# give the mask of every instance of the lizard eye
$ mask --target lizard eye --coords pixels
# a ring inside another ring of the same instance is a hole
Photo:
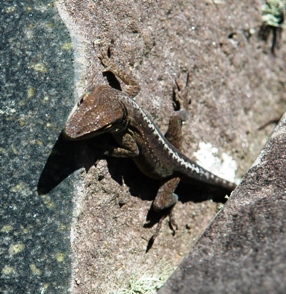
[[[84,101],[87,97],[89,93],[85,93],[87,94],[84,94],[81,98],[78,103],[78,106],[84,102]]]
[[[78,103],[78,107],[81,103],[82,105],[83,99],[84,101],[83,97],[82,97]]]

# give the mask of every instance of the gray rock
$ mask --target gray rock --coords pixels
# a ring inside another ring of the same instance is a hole
[[[235,191],[223,209],[204,233],[188,256],[158,293],[285,293],[286,287],[286,241],[285,237],[286,227],[285,213],[286,205],[286,193],[285,189],[286,179],[286,163],[285,159],[286,147],[286,115],[284,115],[275,131],[241,184]]]

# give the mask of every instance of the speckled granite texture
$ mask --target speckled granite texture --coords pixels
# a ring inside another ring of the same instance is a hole
[[[51,1],[2,1],[0,8],[0,125],[1,132],[0,147],[1,178],[0,185],[1,200],[0,210],[0,293],[67,293],[70,280],[70,224],[72,209],[70,192],[72,187],[69,181],[62,178],[52,179],[53,171],[56,167],[55,162],[52,168],[46,165],[50,152],[57,153],[54,145],[57,140],[69,109],[73,100],[73,72],[71,44],[68,33]],[[53,190],[55,183],[63,180],[62,184]]]

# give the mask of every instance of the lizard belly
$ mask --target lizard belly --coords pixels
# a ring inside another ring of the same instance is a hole
[[[157,179],[157,180],[171,177],[173,173],[173,169],[171,165],[168,163],[170,163],[170,159],[163,156],[158,156],[157,151],[158,153],[158,150],[150,148],[146,148],[146,150],[141,149],[139,155],[136,157],[132,158],[135,163],[142,173],[153,179]]]

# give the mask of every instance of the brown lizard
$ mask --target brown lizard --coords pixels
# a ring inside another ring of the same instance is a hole
[[[179,198],[174,192],[181,180],[185,181],[198,182],[224,189],[228,193],[232,191],[236,185],[218,177],[200,166],[181,153],[179,150],[181,146],[181,125],[186,117],[186,112],[183,110],[176,111],[170,120],[169,128],[165,137],[154,123],[144,111],[132,98],[136,96],[140,90],[138,83],[130,76],[121,70],[112,62],[107,53],[102,52],[100,58],[102,63],[105,67],[105,72],[110,72],[121,79],[127,86],[126,93],[110,87],[109,85],[100,85],[93,87],[84,94],[76,106],[70,114],[63,132],[66,138],[73,140],[80,140],[96,136],[105,133],[110,133],[118,145],[116,146],[104,146],[105,151],[104,154],[113,157],[130,157],[144,174],[153,179],[160,180],[161,185],[151,207],[156,211],[169,211],[159,222],[156,231],[152,239],[154,240],[158,233],[163,219],[172,209]],[[180,91],[177,91],[177,99],[175,102],[180,106],[185,102],[180,95]],[[171,218],[171,227],[176,225]],[[179,86],[177,90],[181,90]]]

